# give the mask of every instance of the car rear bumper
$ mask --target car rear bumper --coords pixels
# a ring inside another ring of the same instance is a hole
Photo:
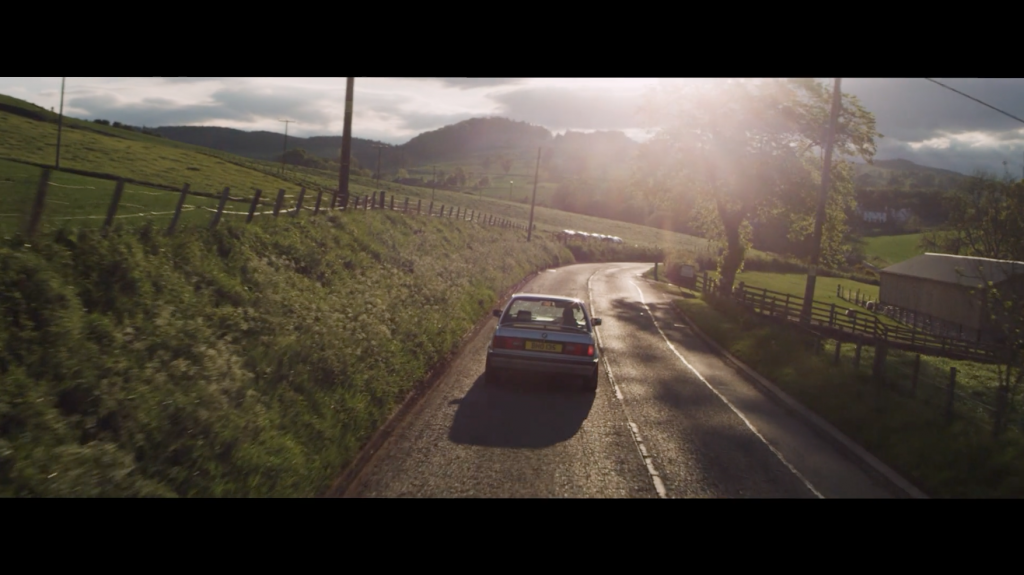
[[[499,354],[491,350],[488,354],[488,362],[491,367],[502,369],[530,371],[585,376],[593,374],[598,365],[599,357],[583,358],[545,357]]]

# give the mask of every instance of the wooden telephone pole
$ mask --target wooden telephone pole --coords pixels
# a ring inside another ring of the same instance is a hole
[[[825,151],[821,181],[821,186],[814,230],[814,246],[806,284],[801,319],[802,323],[809,323],[811,319],[813,300],[816,284],[817,269],[820,257],[824,221],[826,217],[826,210],[827,200],[830,184],[830,172],[834,141],[836,127],[841,106],[841,78],[835,78],[834,83],[830,121],[825,135]]]
[[[340,207],[347,209],[349,202],[349,182],[351,147],[351,131],[353,100],[354,77],[348,77],[346,83],[346,98],[343,137],[341,149],[341,168],[339,172],[339,196],[335,200],[340,200]],[[335,204],[339,201],[332,202],[332,208]]]

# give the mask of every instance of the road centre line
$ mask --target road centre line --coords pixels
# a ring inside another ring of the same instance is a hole
[[[646,310],[652,321],[671,351],[713,392],[722,400],[773,453],[812,493],[821,499],[825,498],[794,466],[790,464],[778,450],[770,444],[752,424],[736,407],[707,381],[679,352],[667,337],[647,305],[641,289],[636,283],[630,281],[640,295],[641,303]]]
[[[635,444],[651,478],[659,498],[667,499],[667,490],[658,472],[653,463],[653,457],[649,455],[640,435],[638,426],[630,418],[622,393],[616,383],[601,340],[599,328],[594,327],[598,345],[608,378],[614,390],[616,397],[622,406],[627,419],[627,423]],[[592,292],[592,279],[599,272],[595,271],[588,279],[588,297],[590,305],[590,312],[593,317],[597,317]]]

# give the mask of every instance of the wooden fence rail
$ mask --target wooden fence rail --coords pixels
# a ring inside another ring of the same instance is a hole
[[[422,215],[473,222],[486,226],[526,231],[528,226],[517,221],[452,205],[435,210],[432,201],[424,213],[422,199],[417,199],[414,213],[410,208],[410,198],[406,197],[400,203],[395,195],[380,191],[361,197],[352,195],[349,207],[328,205],[323,204],[324,193],[331,194],[328,204],[332,204],[338,193],[318,186],[315,207],[303,206],[307,186],[300,187],[294,207],[286,207],[287,190],[280,188],[272,200],[266,200],[262,190],[256,189],[251,197],[240,197],[232,194],[230,188],[226,187],[218,194],[193,189],[187,183],[182,189],[167,192],[178,194],[178,200],[174,211],[165,213],[173,217],[165,232],[169,235],[174,234],[179,227],[180,216],[185,209],[187,196],[218,199],[217,209],[199,207],[213,213],[207,228],[212,229],[217,227],[225,214],[246,215],[246,224],[251,223],[256,216],[267,215],[278,217],[283,213],[289,213],[294,217],[303,211],[311,212],[313,216],[319,216],[323,212],[351,212],[375,210],[386,210],[411,215]],[[42,222],[51,173],[50,169],[43,168],[25,228],[25,234],[30,240],[37,234]],[[122,179],[115,182],[114,189],[103,224],[104,228],[111,228],[114,218],[125,217],[117,214],[127,180]],[[227,209],[228,203],[245,204],[247,211],[239,212]],[[98,216],[73,216],[62,219],[93,218]],[[260,207],[270,208],[270,211],[258,211]],[[130,214],[134,216],[145,214]]]
[[[899,349],[911,350],[930,355],[988,363],[997,363],[1006,357],[1007,350],[1000,346],[922,331],[907,327],[890,325],[882,321],[872,312],[850,308],[845,309],[833,304],[812,300],[808,319],[803,318],[804,298],[785,293],[747,285],[741,282],[734,289],[730,297],[751,312],[783,321],[800,323],[824,336],[851,341],[862,339],[868,341],[867,345],[874,345],[880,342]],[[698,289],[703,292],[717,292],[719,283],[705,274],[697,279]]]

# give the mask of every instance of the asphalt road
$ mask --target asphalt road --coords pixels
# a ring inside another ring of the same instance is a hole
[[[377,453],[346,493],[348,497],[634,498],[892,498],[891,493],[816,434],[753,387],[672,316],[669,298],[639,277],[650,264],[581,264],[542,273],[520,291],[576,296],[588,302],[593,315],[604,320],[597,330],[605,358],[596,395],[579,392],[573,381],[524,375],[500,386],[488,386],[482,381],[486,350],[497,318],[471,342],[445,375]]]

